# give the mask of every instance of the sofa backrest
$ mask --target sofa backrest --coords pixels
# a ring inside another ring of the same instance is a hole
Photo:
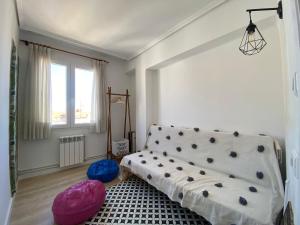
[[[214,170],[241,178],[253,183],[272,188],[282,193],[283,190],[280,172],[274,149],[274,139],[268,136],[255,135],[244,135],[237,132],[230,133],[215,131],[203,131],[197,128],[187,128],[164,126],[152,125],[149,130],[147,141],[145,148],[149,150],[165,153],[169,156],[193,163],[197,166]]]

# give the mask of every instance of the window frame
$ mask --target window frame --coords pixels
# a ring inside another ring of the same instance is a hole
[[[52,124],[52,98],[51,101],[51,110],[50,114],[51,118],[51,128],[68,128],[70,123],[69,118],[70,120],[69,113],[70,115],[68,103],[69,93],[69,85],[68,85],[70,78],[70,73],[69,66],[68,64],[59,62],[55,60],[51,60],[51,65],[54,64],[64,66],[66,67],[66,123],[64,124]],[[51,75],[52,77],[51,68],[50,71],[50,79],[52,79]],[[51,99],[52,97],[52,85],[51,87]]]
[[[67,74],[66,81],[66,114],[67,118],[66,120],[66,124],[52,124],[52,106],[51,109],[51,113],[50,111],[51,119],[51,128],[54,129],[66,129],[87,128],[91,128],[95,127],[96,123],[75,123],[75,82],[76,76],[75,72],[76,68],[79,69],[93,71],[92,65],[88,65],[83,63],[63,63],[62,60],[51,60],[51,64],[54,64],[61,65],[66,67],[66,76]],[[50,71],[50,77],[51,75],[51,69]],[[52,101],[51,99],[51,103],[52,105]]]
[[[75,108],[76,102],[75,104],[76,93],[76,89],[75,91],[76,85],[76,68],[79,69],[92,71],[93,73],[93,70],[91,66],[90,67],[85,65],[79,64],[73,64],[72,67],[73,75],[71,79],[72,88],[72,105],[70,109],[71,109],[71,124],[70,122],[71,127],[75,128],[79,128],[94,127],[95,125],[95,123],[77,123],[76,125],[75,114]]]

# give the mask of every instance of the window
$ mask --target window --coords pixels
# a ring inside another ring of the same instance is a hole
[[[66,125],[67,123],[67,67],[64,65],[55,64],[51,64],[51,121],[52,125]]]
[[[93,81],[94,77],[93,71],[77,68],[75,68],[75,124],[85,124],[90,123],[91,119],[92,101]]]
[[[67,65],[63,65],[52,63],[51,66],[51,123],[53,127],[76,127],[80,126],[89,125],[92,123],[92,111],[93,103],[92,105],[93,90],[94,74],[92,70],[86,69],[70,66],[70,69]]]

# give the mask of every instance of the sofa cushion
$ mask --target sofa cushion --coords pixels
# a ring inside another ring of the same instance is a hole
[[[229,174],[223,173],[196,165],[191,165],[187,162],[171,156],[164,156],[162,153],[145,150],[138,153],[132,154],[127,156],[122,160],[121,165],[128,168],[132,173],[136,174],[161,191],[168,195],[171,200],[180,202],[182,206],[191,209],[208,220],[213,224],[223,225],[238,224],[256,225],[261,224],[271,224],[277,215],[273,211],[279,212],[282,205],[281,196],[274,196],[272,190],[260,185],[238,178],[231,178]],[[252,192],[254,188],[257,192]],[[242,221],[242,223],[237,223],[237,221]]]
[[[158,126],[154,125],[150,128],[146,145],[148,150],[160,152],[183,160],[207,168],[234,175],[236,177],[244,179],[250,182],[271,188],[275,188],[277,192],[283,192],[281,177],[278,165],[274,151],[274,139],[268,136],[252,135],[245,135],[234,132],[230,133],[222,132],[212,132],[202,131],[198,128],[181,128],[166,126]]]

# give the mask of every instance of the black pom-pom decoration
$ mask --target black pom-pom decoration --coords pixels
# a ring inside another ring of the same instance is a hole
[[[128,165],[131,165],[131,160],[129,160],[128,163]]]
[[[247,204],[247,200],[245,198],[241,197],[239,199],[239,203],[244,206],[248,205]]]
[[[209,194],[207,190],[204,190],[202,193],[204,197],[208,197]]]
[[[206,171],[201,170],[200,169],[200,174],[203,175],[207,174],[204,172]]]
[[[171,176],[170,173],[166,173],[163,175],[167,178]]]
[[[216,141],[214,137],[211,137],[209,141],[211,142],[209,143],[215,143]]]
[[[174,159],[169,159],[169,162],[174,163]]]
[[[232,134],[236,137],[240,136],[239,135],[239,132],[236,131]]]
[[[251,186],[249,188],[250,193],[251,192],[257,192],[257,189],[255,187]]]
[[[176,148],[177,152],[181,152],[182,150],[182,148],[180,147],[178,147]]]
[[[190,165],[194,165],[194,163],[193,162],[189,162]]]
[[[183,136],[183,132],[181,130],[178,134],[179,136]]]
[[[153,134],[150,132],[147,134],[150,136]]]
[[[163,153],[163,156],[167,156],[167,152],[165,150]]]
[[[229,178],[235,178],[235,176],[231,174],[230,173]]]
[[[264,152],[265,149],[263,145],[259,145],[257,148],[257,151],[261,153]]]
[[[161,131],[162,129],[162,127],[158,127],[158,130]]]
[[[143,157],[142,153],[140,156],[139,154],[139,157]]]
[[[157,140],[154,142],[157,144],[159,144],[159,141]]]
[[[222,183],[216,183],[215,186],[219,188],[222,188],[223,187]]]
[[[256,174],[257,178],[259,179],[263,179],[264,176],[263,172],[258,171]]]
[[[230,157],[235,158],[237,157],[237,153],[233,151],[230,152]]]
[[[190,182],[194,181],[194,178],[193,177],[189,177],[188,176],[187,181]]]
[[[198,128],[194,128],[195,133],[196,132],[199,132],[200,129]]]
[[[167,137],[166,135],[166,139],[169,140],[172,138],[168,135]]]
[[[151,154],[153,154],[153,151],[148,152]]]
[[[154,155],[153,159],[156,160],[159,158],[155,156]]]
[[[182,167],[177,167],[176,169],[180,171],[184,170],[183,169]]]
[[[152,179],[152,176],[149,174],[147,177],[149,180]]]
[[[209,163],[213,163],[214,159],[213,161],[213,158],[207,158],[207,162]]]
[[[158,164],[158,167],[163,167],[163,164],[159,163],[161,164]]]
[[[214,132],[220,132],[220,130],[216,129],[215,128]]]
[[[146,164],[146,161],[144,160],[141,161],[142,164]]]
[[[192,148],[195,149],[197,149],[197,145],[196,144],[192,144]]]

